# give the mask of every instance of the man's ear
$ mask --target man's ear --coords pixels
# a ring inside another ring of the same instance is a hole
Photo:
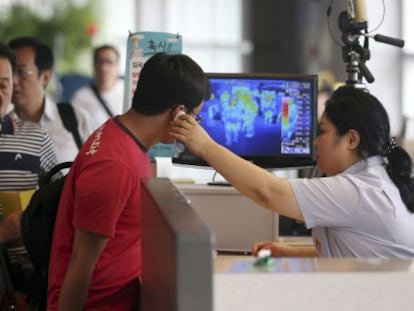
[[[360,143],[360,135],[357,130],[351,129],[348,133],[348,145],[351,150],[356,150],[358,147]]]
[[[51,79],[52,75],[52,71],[50,70],[45,70],[41,72],[40,76],[43,81],[43,88],[45,89],[48,85]]]
[[[174,107],[171,110],[171,120],[175,120],[176,117],[182,113],[186,114],[185,113],[185,106],[183,105],[178,105]]]

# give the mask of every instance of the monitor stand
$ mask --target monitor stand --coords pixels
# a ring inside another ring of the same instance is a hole
[[[215,181],[213,182],[208,182],[207,185],[212,186],[232,186],[231,184],[226,181]]]

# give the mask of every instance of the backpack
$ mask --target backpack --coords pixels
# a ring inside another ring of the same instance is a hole
[[[60,176],[52,181],[52,177],[56,175],[60,170],[71,167],[72,162],[65,162],[56,165],[45,175],[40,178],[39,183],[39,188],[33,195],[27,207],[24,211],[21,218],[21,234],[23,243],[26,248],[33,265],[36,276],[35,285],[35,289],[31,298],[31,304],[37,307],[37,310],[46,310],[47,296],[48,267],[54,227],[60,198],[66,176]]]
[[[78,130],[78,122],[75,115],[73,106],[70,103],[64,102],[57,104],[58,111],[61,119],[65,128],[71,133],[78,148],[79,149],[80,149],[82,145],[82,141]]]

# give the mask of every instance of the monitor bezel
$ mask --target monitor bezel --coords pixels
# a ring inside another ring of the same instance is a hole
[[[279,155],[275,157],[265,156],[264,157],[246,156],[239,154],[237,155],[261,167],[268,169],[304,167],[314,166],[316,163],[316,159],[314,143],[317,131],[317,106],[318,84],[318,76],[315,74],[303,74],[281,73],[206,73],[206,76],[210,79],[241,79],[264,80],[289,80],[293,81],[297,80],[303,82],[311,82],[311,94],[314,105],[312,112],[312,122],[311,129],[312,133],[310,149],[310,154],[306,155]],[[181,153],[172,157],[172,163],[187,166],[209,167],[209,164],[201,158],[192,154]]]

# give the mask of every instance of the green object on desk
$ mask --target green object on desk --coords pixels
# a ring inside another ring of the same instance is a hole
[[[274,265],[275,263],[274,259],[271,257],[267,257],[263,258],[259,258],[254,262],[254,266],[259,267],[269,267]]]
[[[263,249],[258,252],[258,257],[255,261],[253,265],[257,267],[268,267],[274,265],[275,261],[274,260],[271,256],[271,251],[268,249]]]

